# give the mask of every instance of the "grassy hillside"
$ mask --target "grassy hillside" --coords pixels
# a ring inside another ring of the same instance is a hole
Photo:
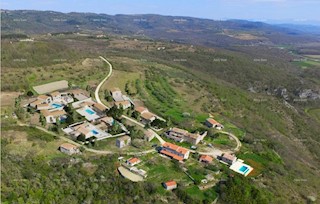
[[[318,39],[314,35],[308,34],[295,30],[274,26],[259,22],[253,22],[236,20],[222,21],[176,16],[144,15],[112,15],[88,13],[64,13],[48,11],[38,11],[22,10],[20,11],[6,11],[2,13],[2,31],[5,33],[16,33],[20,31],[29,34],[40,34],[63,32],[92,32],[96,33],[101,32],[116,34],[127,35],[146,36],[158,39],[172,40],[177,42],[198,44],[210,46],[219,46],[242,45],[283,43],[288,44],[298,42],[312,42]]]
[[[271,50],[267,53],[269,61],[263,63],[252,60],[246,47],[242,53],[236,50],[231,51],[147,40],[140,41],[112,37],[108,40],[66,35],[64,36],[39,37],[34,43],[2,41],[4,51],[2,67],[2,88],[6,91],[27,89],[32,85],[58,79],[66,79],[77,85],[84,87],[89,84],[93,87],[105,76],[105,65],[95,60],[100,55],[107,57],[114,66],[115,73],[102,89],[119,86],[123,91],[127,83],[131,90],[128,95],[143,102],[149,109],[163,117],[171,119],[174,124],[192,130],[201,129],[203,120],[211,113],[237,136],[241,139],[243,146],[238,155],[256,169],[252,177],[241,179],[235,178],[217,190],[225,203],[236,202],[237,196],[244,192],[255,192],[251,195],[244,197],[250,202],[256,199],[267,204],[270,198],[273,203],[304,203],[309,195],[317,196],[319,181],[319,145],[318,138],[320,134],[317,112],[319,105],[316,101],[295,105],[296,111],[288,107],[281,98],[264,93],[252,93],[247,90],[251,84],[256,84],[255,88],[272,88],[280,86],[288,87],[292,95],[295,88],[319,87],[319,82],[310,79],[310,73],[295,68],[278,66],[287,62],[276,57],[280,52]],[[92,176],[99,180],[99,175],[104,175],[108,181],[108,185],[104,182],[91,182],[86,172],[76,164],[72,164],[58,159],[56,163],[47,164],[45,159],[36,155],[29,155],[20,163],[18,157],[10,155],[15,153],[9,139],[3,139],[2,148],[7,168],[3,170],[5,189],[2,193],[12,200],[30,201],[26,195],[39,196],[45,203],[46,199],[58,200],[62,194],[69,203],[78,197],[82,200],[97,198],[97,200],[108,199],[117,202],[157,202],[158,194],[151,193],[151,197],[145,196],[148,183],[132,184],[122,179],[115,173],[116,157],[87,158],[80,156],[81,161],[97,163],[98,169]],[[70,188],[63,192],[52,192],[49,197],[43,199],[40,195],[48,192],[41,192],[35,187],[42,175],[49,175],[41,185],[46,189],[55,189],[62,185],[61,181],[54,184],[50,182],[60,178],[66,179],[67,186],[76,186],[77,192]],[[31,186],[30,193],[12,181],[16,174],[22,179],[27,179],[27,185]],[[3,123],[5,134],[10,138],[10,131],[19,131],[28,135],[31,130],[17,130],[13,127],[6,127],[11,123]],[[28,59],[27,63],[13,62],[12,59]],[[124,200],[126,195],[140,194],[136,201],[133,196]],[[176,201],[177,197],[165,194],[166,198]],[[184,190],[196,195],[196,190],[191,188]],[[66,61],[50,60],[51,56],[56,59],[67,59]],[[95,192],[85,192],[84,189],[95,189]],[[157,50],[161,45],[167,47],[163,50]],[[183,197],[183,192],[177,192],[177,196]],[[305,79],[298,74],[305,74]],[[308,83],[301,83],[302,78]],[[104,187],[97,190],[97,185]],[[29,144],[24,147],[32,149]],[[199,193],[199,199],[204,195]],[[229,173],[226,168],[223,172]],[[285,56],[285,52],[279,51]],[[32,168],[38,168],[37,172]],[[13,187],[18,191],[12,191]],[[309,112],[304,110],[310,108]],[[55,173],[61,171],[60,175]]]

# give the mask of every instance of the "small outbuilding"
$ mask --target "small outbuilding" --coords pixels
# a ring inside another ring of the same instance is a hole
[[[199,159],[200,162],[209,163],[210,163],[214,160],[213,159],[211,156],[207,155],[201,155]]]
[[[163,183],[164,188],[167,190],[172,190],[177,188],[177,184],[176,181],[172,180],[170,181],[166,181],[168,182]]]

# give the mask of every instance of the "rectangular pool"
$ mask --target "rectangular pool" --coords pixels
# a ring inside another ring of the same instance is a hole
[[[50,105],[54,108],[59,108],[64,107],[60,104],[54,103]]]
[[[92,130],[91,132],[96,135],[100,133],[99,132],[95,130]]]
[[[241,166],[239,170],[241,172],[246,173],[249,169],[249,168],[245,166]]]
[[[92,110],[88,108],[84,110],[86,111],[86,112],[91,115],[92,115],[96,113]]]

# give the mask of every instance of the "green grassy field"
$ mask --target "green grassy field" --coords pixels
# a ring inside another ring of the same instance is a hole
[[[319,108],[316,108],[312,109],[306,109],[305,112],[309,115],[315,119],[320,122],[320,109]]]
[[[320,62],[318,61],[312,60],[314,59],[309,59],[309,60],[297,62],[294,62],[292,63],[304,69],[312,67],[320,67]]]

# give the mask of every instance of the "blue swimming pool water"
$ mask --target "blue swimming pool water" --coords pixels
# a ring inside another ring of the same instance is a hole
[[[96,135],[100,132],[95,131],[97,130],[92,130],[92,133]]]
[[[239,171],[242,171],[240,172],[246,173],[249,169],[249,168],[245,166],[241,166],[243,167],[240,167]]]
[[[55,108],[59,108],[63,106],[60,104],[59,104],[54,103],[50,105]]]
[[[85,111],[89,114],[92,115],[96,113],[94,111],[90,109],[86,109]]]

